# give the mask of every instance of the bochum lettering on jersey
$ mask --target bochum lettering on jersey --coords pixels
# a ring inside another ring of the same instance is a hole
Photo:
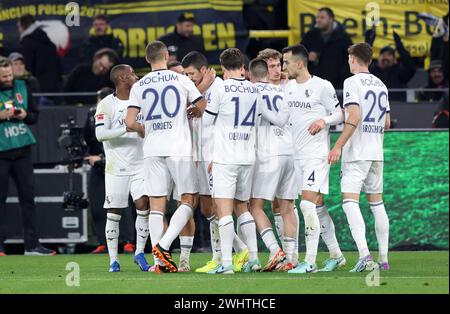
[[[178,81],[179,79],[177,75],[175,74],[168,73],[163,75],[145,77],[139,81],[140,86],[146,85],[148,84],[161,82]]]
[[[257,93],[258,91],[258,89],[256,87],[252,86],[231,85],[225,85],[225,92],[244,93]]]
[[[363,87],[364,86],[376,86],[383,87],[385,86],[383,82],[380,80],[371,76],[369,77],[371,78],[361,78],[360,81]]]
[[[267,91],[272,91],[280,93],[283,93],[283,88],[280,88],[282,87],[266,84],[258,84],[257,86],[260,92]]]
[[[288,105],[290,108],[293,107],[298,108],[302,108],[311,109],[311,104],[309,102],[297,101],[288,101]]]

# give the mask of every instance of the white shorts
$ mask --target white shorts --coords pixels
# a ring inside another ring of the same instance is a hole
[[[258,160],[255,165],[255,172],[253,177],[252,194],[252,198],[270,200],[268,201],[273,201],[276,196],[279,199],[294,200],[298,198],[298,194],[299,188],[295,174],[293,156],[275,156],[262,160]]]
[[[252,179],[254,169],[254,165],[231,165],[214,163],[212,167],[213,189],[212,194],[213,198],[217,198],[236,199],[242,201],[248,201],[251,195]]]
[[[211,195],[213,179],[212,181],[212,174],[208,172],[208,167],[210,163],[211,162],[205,161],[199,161],[196,166],[197,176],[199,184],[199,194],[201,195],[205,195],[209,196]]]
[[[384,161],[356,161],[352,162],[342,162],[341,187],[341,193],[353,193],[358,194],[362,191],[369,194],[378,194],[383,192],[383,169]]]
[[[296,175],[301,191],[310,191],[319,192],[323,194],[328,194],[329,188],[329,172],[330,166],[328,163],[327,159],[295,159],[294,162],[295,171]]]
[[[111,208],[116,209],[127,208],[129,205],[129,195],[131,194],[133,201],[138,199],[143,196],[147,196],[149,194],[147,189],[147,185],[144,179],[144,175],[140,172],[136,174],[129,176],[123,175],[119,176],[105,173],[105,197],[104,208],[110,209]]]
[[[177,188],[172,179],[171,185],[171,189],[170,187],[171,193],[170,191],[168,197],[167,195],[167,200],[170,201],[170,196],[172,193],[172,198],[175,200],[180,202],[181,200],[181,196],[182,195],[178,194]]]
[[[159,197],[162,196],[169,196],[173,188],[172,180],[176,187],[177,192],[179,195],[188,194],[193,194],[198,193],[198,185],[195,168],[192,157],[149,157],[144,159],[144,166],[146,179],[149,187],[149,196]]]

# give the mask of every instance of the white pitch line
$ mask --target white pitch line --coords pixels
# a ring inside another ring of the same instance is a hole
[[[245,280],[299,280],[297,281],[306,280],[323,280],[327,279],[352,280],[359,280],[364,281],[366,277],[306,277],[298,276],[296,277],[273,277],[269,278],[261,277],[250,278],[246,277]],[[155,281],[161,278],[154,277],[150,277],[146,278],[142,277],[138,278],[84,278],[81,276],[80,280],[83,281]],[[200,281],[207,278],[208,281],[213,280],[219,281],[224,280],[235,280],[239,277],[222,277],[212,276],[208,278],[208,276],[203,277],[189,278],[184,278],[180,277],[176,278],[165,278],[161,281]],[[32,278],[22,279],[18,280],[17,278],[2,278],[2,282],[9,281],[24,282],[61,281],[65,281],[65,278]],[[404,276],[400,277],[381,277],[380,280],[401,279],[447,279],[448,281],[449,277],[447,276]]]

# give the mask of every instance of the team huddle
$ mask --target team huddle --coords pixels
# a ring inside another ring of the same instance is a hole
[[[232,274],[236,272],[281,271],[297,274],[332,271],[347,264],[339,247],[332,219],[325,206],[323,195],[328,194],[329,166],[342,158],[341,190],[345,215],[359,252],[359,259],[351,272],[360,272],[378,267],[388,271],[389,220],[382,200],[383,180],[383,133],[390,123],[388,92],[386,86],[367,70],[372,58],[372,48],[366,42],[349,47],[349,65],[353,76],[344,81],[342,106],[331,83],[308,72],[308,51],[301,45],[288,46],[281,52],[266,48],[249,64],[247,74],[244,65],[244,55],[236,48],[225,49],[219,57],[224,79],[215,76],[214,70],[209,69],[206,57],[195,50],[184,57],[179,71],[166,68],[169,57],[167,47],[157,40],[146,47],[146,59],[153,70],[139,80],[129,65],[117,65],[111,71],[111,78],[116,88],[115,93],[104,98],[98,105],[96,115],[96,137],[103,142],[106,158],[105,180],[106,190],[104,206],[107,210],[106,238],[110,259],[110,272],[120,272],[118,256],[119,223],[122,209],[127,208],[129,195],[133,198],[137,210],[135,263],[144,271],[167,272],[190,272],[189,256],[195,234],[194,209],[198,207],[209,222],[213,258],[195,272],[214,274]],[[359,206],[360,192],[365,192],[375,219],[375,228],[379,249],[378,264],[373,260],[366,241],[364,221]],[[301,194],[300,209],[304,220],[306,252],[303,262],[298,257],[299,217],[295,202]],[[319,270],[316,259],[320,237],[325,242],[330,255]],[[329,126],[344,123],[344,128],[334,147],[330,149]],[[267,263],[261,263],[258,256],[257,232],[270,252]],[[179,236],[181,253],[178,265],[171,259],[170,246]],[[172,197],[179,202],[168,224],[165,218],[168,201]],[[144,255],[144,247],[150,235],[154,264],[150,267]],[[271,201],[275,231],[264,210],[265,201]],[[237,216],[236,231],[233,213]]]

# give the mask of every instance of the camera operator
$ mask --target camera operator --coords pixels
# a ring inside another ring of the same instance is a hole
[[[55,252],[40,245],[37,234],[36,209],[34,201],[34,187],[33,166],[31,156],[31,145],[37,143],[28,125],[36,123],[38,116],[38,111],[32,99],[31,94],[26,84],[23,80],[14,79],[11,61],[6,58],[0,57],[0,256],[5,255],[4,242],[6,238],[6,200],[8,193],[9,176],[11,176],[16,184],[22,215],[24,234],[25,255],[55,255]]]
[[[105,199],[105,157],[103,149],[103,144],[97,140],[95,133],[95,120],[94,116],[96,111],[96,105],[90,109],[84,128],[84,137],[88,147],[88,155],[84,158],[91,166],[88,182],[88,197],[94,225],[94,231],[98,241],[98,246],[92,253],[96,254],[101,253],[107,253],[106,239],[105,235],[106,217],[105,210],[103,207]],[[133,253],[135,247],[131,242],[134,237],[133,218],[132,211],[124,211],[120,226],[122,241],[125,243],[123,249],[124,253]],[[106,87],[97,92],[97,103],[110,94],[114,92],[112,88]]]

